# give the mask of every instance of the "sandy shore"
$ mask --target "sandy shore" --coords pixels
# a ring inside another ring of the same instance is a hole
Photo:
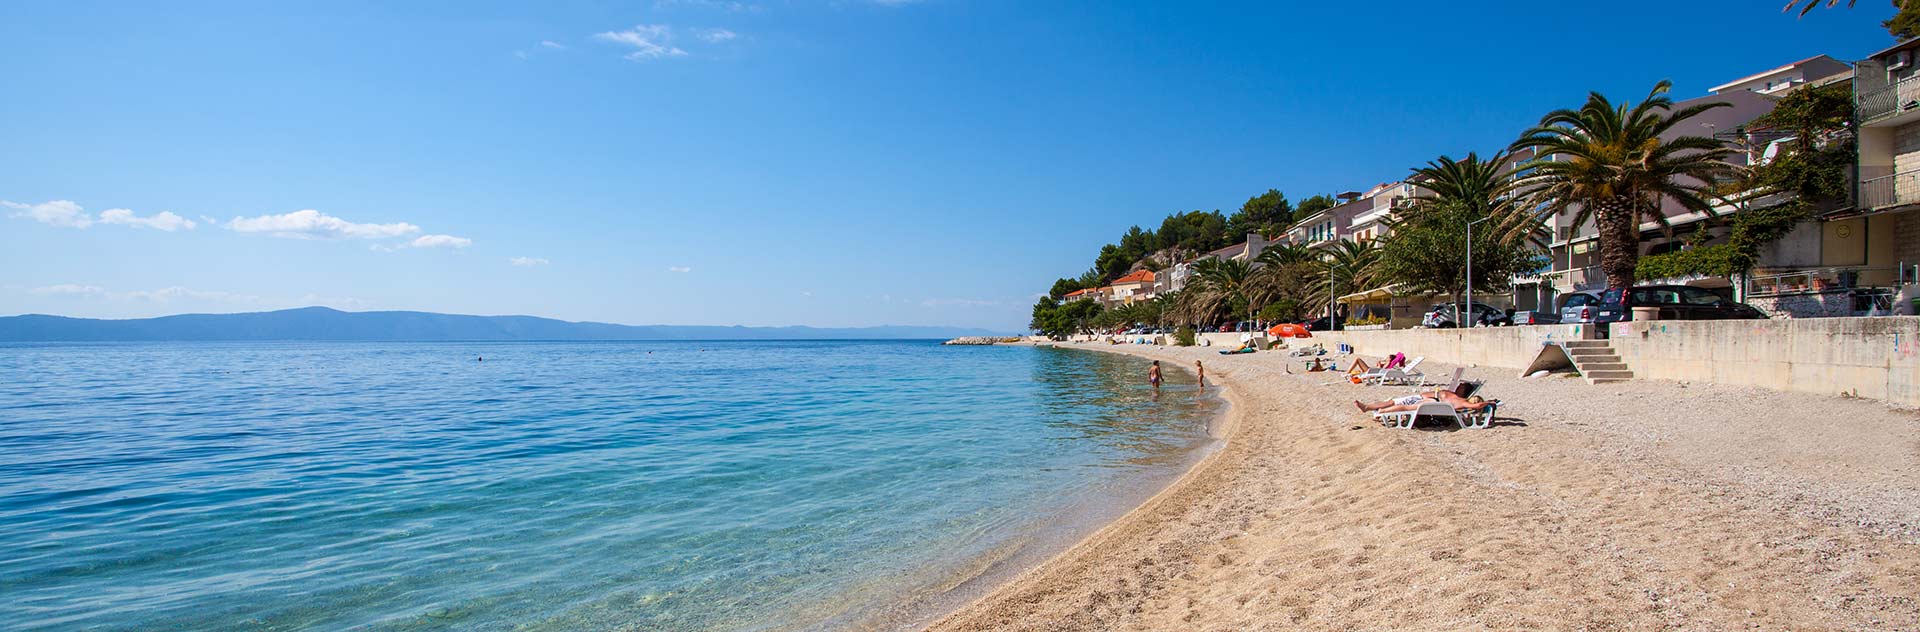
[[[1875,402],[1712,385],[1651,381],[1595,386],[1570,378],[1518,379],[1505,369],[1468,369],[1467,378],[1488,380],[1486,394],[1506,401],[1494,428],[1390,430],[1369,422],[1350,402],[1408,394],[1412,388],[1351,386],[1326,374],[1289,373],[1284,352],[1221,357],[1209,349],[1063,344],[1192,364],[1205,360],[1210,378],[1228,387],[1234,408],[1223,447],[1149,502],[1060,555],[932,625],[933,630],[1355,630],[1669,629],[1920,630],[1920,416]]]

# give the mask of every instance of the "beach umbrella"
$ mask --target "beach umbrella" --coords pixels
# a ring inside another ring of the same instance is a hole
[[[1312,337],[1311,333],[1302,325],[1291,323],[1280,323],[1268,329],[1267,332],[1271,337],[1280,338],[1290,337],[1299,338],[1308,338]]]

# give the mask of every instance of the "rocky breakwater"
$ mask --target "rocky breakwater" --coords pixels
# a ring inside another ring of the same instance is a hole
[[[973,337],[960,337],[942,343],[946,345],[972,346],[991,345],[1003,342],[1017,342],[1019,338],[999,337],[986,337],[977,336]]]

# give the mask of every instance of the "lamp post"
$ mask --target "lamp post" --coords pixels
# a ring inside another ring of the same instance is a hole
[[[1466,288],[1465,293],[1466,303],[1465,308],[1456,320],[1457,326],[1471,327],[1473,325],[1467,322],[1472,316],[1472,303],[1471,299],[1472,293],[1472,234],[1473,226],[1493,218],[1490,216],[1469,222],[1466,229],[1467,242],[1466,247]]]
[[[1336,299],[1334,271],[1338,268],[1343,267],[1329,261],[1329,296],[1328,331],[1332,331],[1337,329],[1336,318],[1336,307],[1337,303]]]

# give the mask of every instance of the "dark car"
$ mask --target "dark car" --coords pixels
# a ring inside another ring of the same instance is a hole
[[[1758,310],[1707,289],[1691,286],[1664,285],[1660,286],[1636,286],[1629,289],[1611,288],[1601,294],[1593,322],[1602,323],[1632,320],[1632,310],[1636,307],[1658,307],[1658,319],[1667,320],[1764,319],[1766,315]]]
[[[1321,318],[1299,323],[1309,331],[1327,331],[1333,328],[1341,326],[1336,319],[1331,319],[1327,317]]]
[[[1459,306],[1452,304],[1438,304],[1423,316],[1423,326],[1430,328],[1450,328],[1459,326],[1456,315]],[[1505,311],[1482,303],[1473,303],[1471,311],[1474,321],[1472,326],[1503,326],[1511,323]]]

